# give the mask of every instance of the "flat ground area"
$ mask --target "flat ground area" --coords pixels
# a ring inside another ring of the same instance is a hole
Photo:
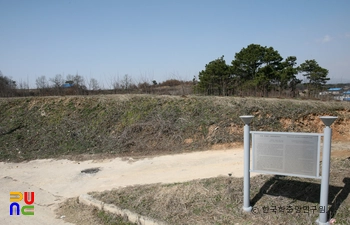
[[[243,177],[243,149],[228,149],[226,150],[214,150],[173,155],[157,156],[159,157],[137,159],[129,158],[119,158],[99,160],[76,161],[48,159],[44,160],[37,160],[21,163],[0,163],[0,197],[2,199],[0,206],[0,220],[5,224],[69,224],[58,217],[54,211],[60,203],[69,198],[76,197],[87,192],[110,190],[115,188],[138,184],[165,183],[181,182],[196,179],[207,178],[221,176],[226,176],[230,173],[236,177]],[[9,216],[9,195],[11,191],[18,191],[23,192],[28,191],[35,192],[34,210],[35,216]]]
[[[79,161],[48,159],[44,160],[37,160],[19,163],[0,163],[0,196],[1,200],[0,209],[0,220],[4,224],[69,224],[62,219],[60,215],[56,215],[55,211],[62,202],[69,198],[73,198],[86,193],[94,191],[100,192],[105,190],[139,184],[166,183],[182,182],[197,179],[208,178],[220,176],[227,176],[231,173],[233,177],[243,177],[243,148],[235,148],[237,149],[215,150],[205,151],[172,155],[157,156],[150,158],[114,158],[99,160],[93,160]],[[9,216],[9,194],[13,191],[18,191],[23,192],[28,191],[35,192],[34,210],[35,216]],[[332,151],[332,158],[339,158],[350,157],[350,150],[341,150]]]

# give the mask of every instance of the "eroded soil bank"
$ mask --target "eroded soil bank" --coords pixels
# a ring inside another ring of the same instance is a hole
[[[202,96],[167,96],[145,95],[102,95],[100,96],[84,96],[29,98],[18,98],[0,99],[0,161],[9,161],[16,162],[36,159],[53,158],[88,159],[97,155],[104,157],[131,156],[145,156],[211,149],[215,146],[234,147],[243,143],[243,123],[238,116],[245,115],[255,115],[251,125],[252,130],[296,132],[322,132],[324,127],[319,116],[339,116],[332,126],[333,130],[333,140],[339,142],[350,142],[350,102],[322,101],[260,98],[245,98]]]

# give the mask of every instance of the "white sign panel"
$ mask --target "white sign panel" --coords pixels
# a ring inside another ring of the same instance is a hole
[[[319,160],[320,138],[323,134],[297,133],[269,132],[252,132],[252,172],[267,173],[282,175],[287,175],[305,177],[319,178]]]

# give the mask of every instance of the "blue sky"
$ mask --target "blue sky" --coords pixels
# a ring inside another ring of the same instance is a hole
[[[350,82],[350,0],[329,1],[317,0],[300,1],[268,0],[178,0],[174,1],[166,0],[39,0],[0,0],[0,69],[4,75],[10,77],[14,80],[28,82],[31,87],[35,87],[35,78],[44,75],[48,78],[52,78],[57,74],[78,74],[83,76],[87,81],[95,77],[104,88],[108,88],[113,79],[122,79],[126,73],[136,82],[155,80],[159,82],[172,78],[184,80],[190,80],[202,70],[207,63],[224,55],[226,61],[229,65],[238,51],[252,43],[272,47],[280,53],[282,57],[296,56],[299,64],[308,59],[314,59],[323,67],[329,70],[331,82]]]

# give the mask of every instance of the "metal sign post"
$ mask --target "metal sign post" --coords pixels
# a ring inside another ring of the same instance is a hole
[[[249,125],[251,121],[254,116],[246,115],[248,116],[240,116],[245,125],[244,128],[244,187],[243,191],[244,195],[244,202],[243,209],[245,212],[249,212],[253,209],[250,205],[250,127]]]
[[[325,125],[324,132],[324,144],[322,162],[322,174],[320,198],[320,213],[319,218],[317,222],[321,225],[328,225],[327,219],[328,203],[329,179],[330,169],[330,162],[331,146],[331,142],[332,130],[330,126],[337,118],[338,117],[325,116],[321,117],[320,117],[322,121]]]
[[[250,132],[250,122],[254,116],[240,116],[245,125],[244,128],[244,180],[243,195],[244,193],[243,210],[246,212],[251,212],[252,208],[250,205],[250,172],[253,171],[263,173],[315,178],[321,178],[320,205],[320,215],[316,222],[321,225],[330,225],[327,220],[330,164],[331,146],[332,130],[330,126],[338,117],[326,116],[319,117],[325,125],[324,134],[310,133],[297,133],[275,132]],[[323,143],[322,173],[319,177],[320,147],[321,136],[324,136]],[[250,133],[252,133],[253,149],[252,153],[253,157],[253,169],[250,170]]]

